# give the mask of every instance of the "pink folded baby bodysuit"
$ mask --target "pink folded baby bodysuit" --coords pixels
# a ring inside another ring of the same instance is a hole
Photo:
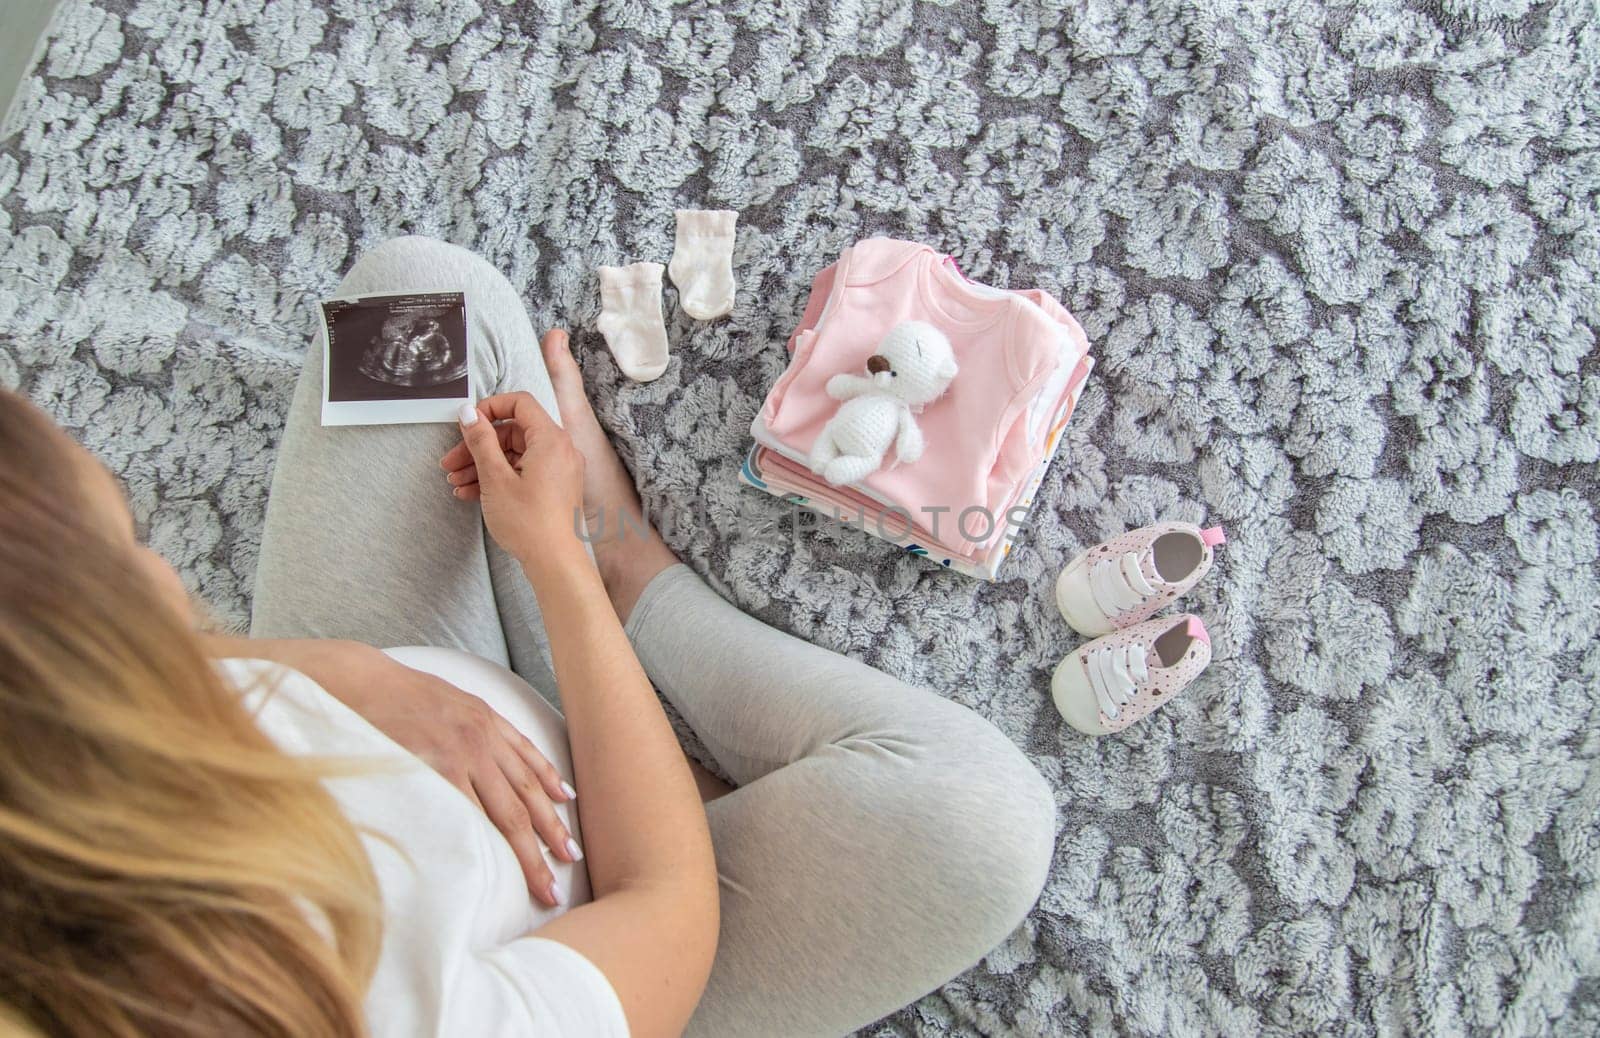
[[[792,364],[774,386],[753,427],[757,440],[792,462],[782,466],[798,477],[815,439],[839,404],[824,391],[828,379],[842,372],[860,372],[888,329],[905,320],[933,323],[949,337],[961,370],[944,397],[927,406],[917,418],[926,443],[923,457],[913,465],[896,464],[891,453],[884,467],[858,484],[861,498],[903,508],[927,534],[932,516],[942,517],[937,539],[965,555],[979,555],[1003,533],[1006,509],[1017,500],[1020,482],[1041,462],[1043,445],[1067,415],[1088,371],[1087,342],[1075,320],[1046,293],[995,290],[968,281],[947,257],[916,243],[877,238],[854,245],[816,279],[804,317],[790,341]],[[974,505],[988,512],[956,528],[959,514]],[[841,499],[860,500],[839,487]]]

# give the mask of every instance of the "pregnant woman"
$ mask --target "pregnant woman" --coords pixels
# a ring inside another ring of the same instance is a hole
[[[202,633],[173,570],[136,541],[128,509],[111,474],[20,397],[0,392],[0,1021],[49,1034],[521,1035],[799,1035],[847,1033],[917,998],[976,962],[1018,925],[1039,892],[1054,848],[1052,791],[1009,741],[970,710],[763,625],[722,600],[645,529],[635,489],[590,409],[563,332],[546,335],[542,354],[514,288],[484,261],[442,242],[403,237],[364,255],[338,293],[465,291],[476,404],[459,426],[319,427],[323,342],[309,349],[281,444],[263,536],[250,640]],[[673,704],[735,786],[727,787],[684,757],[651,685]],[[573,526],[575,508],[609,529],[588,552]],[[371,646],[424,646],[388,655]]]

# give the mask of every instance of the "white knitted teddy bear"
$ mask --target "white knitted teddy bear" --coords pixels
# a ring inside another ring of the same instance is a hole
[[[833,485],[854,484],[881,467],[885,454],[892,442],[899,462],[914,463],[923,453],[923,439],[914,414],[943,394],[958,371],[951,345],[945,335],[930,324],[912,321],[893,326],[867,363],[867,377],[846,373],[833,376],[826,385],[828,395],[844,402],[823,428],[810,452],[809,468]]]

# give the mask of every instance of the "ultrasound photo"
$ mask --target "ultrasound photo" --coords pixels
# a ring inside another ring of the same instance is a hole
[[[333,299],[321,303],[326,338],[323,425],[341,425],[454,421],[460,404],[471,398],[464,298],[462,293],[409,293]]]

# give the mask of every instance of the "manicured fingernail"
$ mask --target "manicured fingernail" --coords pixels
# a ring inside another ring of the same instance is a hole
[[[576,792],[572,785],[566,781],[562,781],[560,785],[566,799],[571,800],[576,798]]]
[[[458,411],[458,419],[460,424],[464,427],[470,427],[478,421],[480,416],[474,404],[467,402],[461,405]]]
[[[557,881],[553,880],[548,889],[548,896],[555,903],[559,904],[564,902],[564,893]]]
[[[574,839],[569,837],[566,842],[566,849],[569,857],[574,861],[579,861],[583,859],[583,853]]]

